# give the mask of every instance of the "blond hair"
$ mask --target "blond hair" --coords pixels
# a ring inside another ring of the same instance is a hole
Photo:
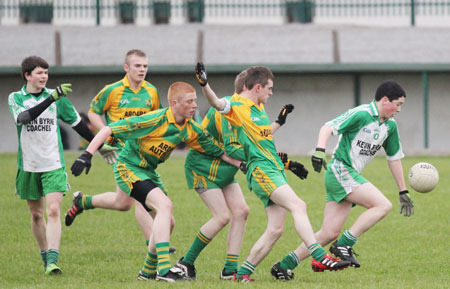
[[[125,57],[125,62],[128,66],[129,64],[129,60],[130,56],[135,55],[139,57],[147,57],[146,53],[141,50],[137,49],[133,49],[128,51]]]

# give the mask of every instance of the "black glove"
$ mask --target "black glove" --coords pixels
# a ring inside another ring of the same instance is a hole
[[[306,179],[309,172],[308,171],[301,163],[294,161],[290,161],[288,167],[291,172],[292,172],[301,179],[303,180]]]
[[[399,191],[400,208],[401,206],[400,214],[404,214],[403,215],[408,217],[412,215],[414,212],[414,203],[410,195],[408,190],[405,190],[400,192]]]
[[[327,167],[326,158],[325,149],[323,148],[316,148],[316,150],[311,159],[312,161],[312,165],[315,171],[319,173],[321,172],[322,166],[323,166],[326,171]]]
[[[202,85],[202,87],[206,86],[207,82],[207,74],[203,63],[202,62],[198,62],[196,66],[196,77],[201,87]]]
[[[77,160],[73,163],[71,167],[71,171],[74,176],[79,176],[83,171],[86,167],[86,173],[87,175],[91,167],[91,162],[92,156],[93,155],[86,151],[79,156]]]
[[[284,105],[281,110],[276,121],[274,121],[280,125],[280,126],[284,125],[286,121],[287,115],[293,111],[294,107],[292,104],[286,104],[288,105]]]
[[[241,162],[239,168],[242,172],[242,173],[246,174],[247,172],[247,167],[245,162]]]
[[[277,154],[280,158],[283,164],[286,164],[288,160],[288,154],[286,153],[281,152],[277,152]]]

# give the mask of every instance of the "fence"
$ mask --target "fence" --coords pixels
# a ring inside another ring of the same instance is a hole
[[[106,25],[129,24],[144,25],[168,23],[173,24],[180,24],[192,22],[199,22],[211,24],[229,24],[237,23],[242,24],[263,23],[280,24],[293,22],[298,23],[333,23],[374,24],[383,25],[386,20],[388,25],[416,25],[416,19],[419,24],[434,23],[438,25],[450,25],[450,1],[434,0],[286,0],[114,0],[0,0],[0,24],[7,25],[15,25],[25,23],[52,23],[56,25]]]

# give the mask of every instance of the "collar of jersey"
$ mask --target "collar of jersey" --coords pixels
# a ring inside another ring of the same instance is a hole
[[[172,106],[171,108],[170,106],[166,112],[166,114],[168,122],[173,124],[180,129],[182,129],[186,124],[189,120],[190,119],[186,118],[184,124],[181,126],[176,123],[174,115],[172,110]]]
[[[254,106],[260,110],[262,110],[262,107],[257,105],[251,100],[236,93],[233,96],[236,100],[245,104],[248,106]]]
[[[375,102],[375,100],[374,100],[370,103],[370,107],[374,116],[379,116],[379,112]]]
[[[26,95],[35,96],[26,90],[26,85],[23,86],[21,91],[23,95]],[[40,94],[38,98],[42,97],[45,94],[50,94],[49,90],[47,89],[49,88],[44,88],[42,93]]]
[[[123,81],[123,85],[126,87],[128,87],[135,93],[137,93],[142,87],[144,83],[144,81],[141,82],[138,89],[136,90],[132,88],[128,79],[127,74],[126,74],[122,81]]]

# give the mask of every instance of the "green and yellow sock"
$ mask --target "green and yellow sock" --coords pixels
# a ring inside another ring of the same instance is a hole
[[[59,250],[57,249],[48,249],[47,252],[46,260],[47,262],[45,263],[50,264],[52,263],[57,264],[58,262],[59,254]]]
[[[238,267],[238,263],[239,255],[229,254],[227,254],[226,261],[224,265],[225,272],[228,273],[233,273],[237,271]]]
[[[156,243],[157,258],[158,262],[157,269],[160,275],[162,276],[166,274],[170,269],[172,267],[171,264],[170,260],[169,251],[170,244],[171,243],[167,242]]]
[[[40,250],[40,254],[43,262],[44,262],[44,266],[48,265],[47,264],[47,250]]]
[[[280,267],[285,270],[293,270],[299,265],[300,261],[294,251],[293,251],[283,258],[283,259],[280,263]]]
[[[79,200],[79,204],[82,208],[86,210],[93,209],[95,208],[92,205],[92,197],[94,196],[87,195],[83,195],[81,199]]]
[[[249,276],[254,272],[255,268],[255,266],[248,261],[246,260],[241,266],[238,271],[236,275],[238,276],[249,275]]]
[[[141,272],[147,277],[152,277],[156,275],[157,268],[158,264],[158,256],[154,254],[153,254],[149,251],[148,251],[143,268],[142,267]]]
[[[358,239],[358,238],[354,236],[353,236],[347,229],[342,235],[337,242],[338,245],[354,246],[354,245]]]
[[[323,260],[323,256],[327,253],[326,252],[320,244],[316,243],[313,244],[308,247],[308,251],[309,250],[311,256],[316,260],[318,261],[322,261]]]
[[[199,233],[198,233],[186,254],[183,258],[183,262],[185,262],[189,264],[194,264],[195,261],[203,249],[210,243],[211,239],[207,237],[199,231]]]

